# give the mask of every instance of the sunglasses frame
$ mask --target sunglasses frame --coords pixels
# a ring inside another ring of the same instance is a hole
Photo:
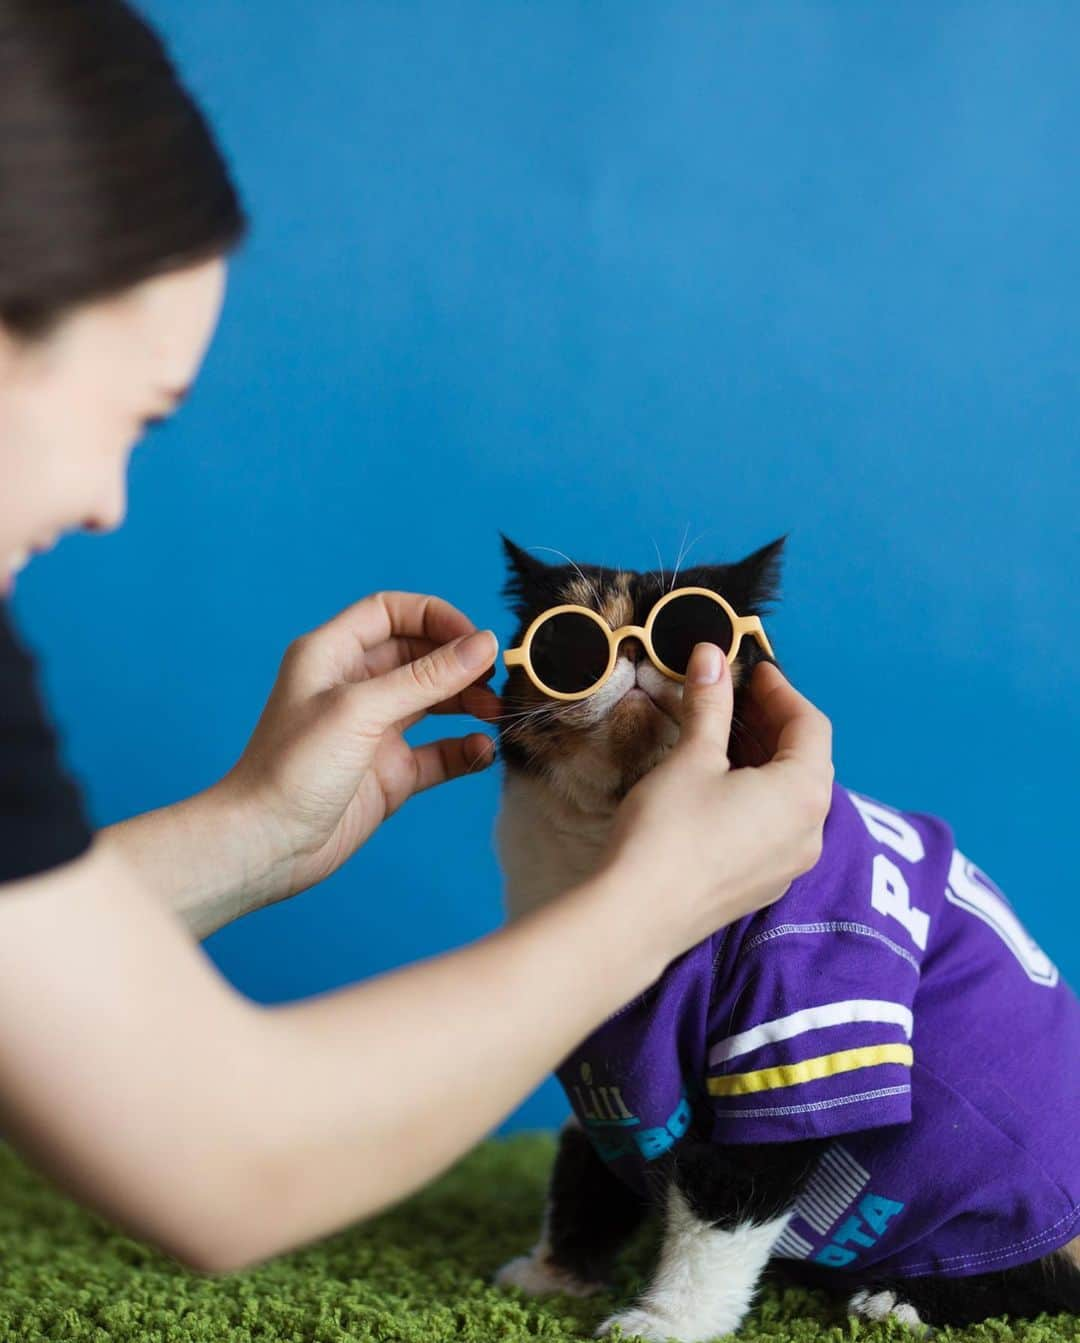
[[[690,595],[708,597],[723,609],[731,623],[733,635],[732,644],[726,655],[730,665],[736,657],[744,635],[755,637],[769,657],[774,658],[773,650],[758,616],[740,616],[725,598],[710,589],[688,586],[673,589],[657,601],[650,610],[644,626],[626,625],[613,630],[607,621],[592,608],[575,604],[566,604],[553,607],[541,612],[529,625],[520,644],[502,653],[506,668],[521,666],[534,686],[546,696],[563,701],[581,700],[595,694],[610,678],[616,665],[621,642],[628,637],[639,637],[649,659],[662,674],[678,682],[685,682],[687,677],[666,666],[658,656],[652,642],[652,630],[659,612],[674,600]],[[537,631],[554,616],[570,612],[589,616],[600,628],[609,640],[609,660],[604,673],[594,684],[582,691],[564,692],[554,690],[541,681],[533,669],[530,647]]]

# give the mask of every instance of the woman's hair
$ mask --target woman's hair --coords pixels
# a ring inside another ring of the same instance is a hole
[[[227,253],[243,238],[247,222],[220,152],[201,112],[180,81],[158,36],[124,0],[0,0],[0,323],[25,338],[40,335],[75,304],[117,293],[155,275]]]

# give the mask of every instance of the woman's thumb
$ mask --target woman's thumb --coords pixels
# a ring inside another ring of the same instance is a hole
[[[373,709],[378,728],[384,729],[412,715],[422,713],[455,696],[472,683],[494,662],[499,643],[492,631],[484,630],[457,639],[364,684],[365,700],[370,714]]]
[[[733,684],[727,659],[716,644],[700,643],[694,647],[687,668],[687,677],[683,687],[681,737],[690,741],[699,740],[727,758],[733,708]]]

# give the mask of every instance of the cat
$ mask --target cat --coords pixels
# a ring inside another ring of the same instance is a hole
[[[1080,1308],[1080,1158],[1070,1129],[1080,1101],[1080,1003],[1025,932],[997,887],[955,848],[950,829],[934,818],[894,810],[835,784],[821,861],[773,907],[727,928],[673,962],[646,992],[608,1019],[557,1070],[574,1112],[561,1130],[542,1227],[534,1249],[500,1268],[495,1281],[531,1293],[591,1294],[602,1285],[620,1248],[651,1211],[663,1218],[659,1259],[643,1296],[599,1325],[648,1339],[707,1340],[740,1326],[767,1265],[845,1294],[851,1314],[870,1320],[892,1317],[914,1328]],[[499,747],[505,771],[496,838],[511,919],[550,899],[596,871],[618,802],[678,741],[682,685],[653,666],[638,637],[625,638],[610,678],[591,697],[565,702],[545,696],[517,665],[506,678]],[[567,602],[598,612],[611,628],[643,625],[656,600],[677,587],[702,587],[723,596],[740,616],[760,615],[778,598],[784,537],[735,563],[698,565],[678,575],[543,561],[502,537],[510,574],[504,591],[519,622],[516,645],[540,612]],[[752,665],[768,655],[755,639],[743,639],[732,665],[735,705],[730,753],[734,765],[754,759],[741,711]]]

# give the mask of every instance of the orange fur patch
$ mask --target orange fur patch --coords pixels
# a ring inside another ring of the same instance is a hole
[[[602,614],[613,630],[634,622],[633,602],[630,593],[630,575],[620,571],[610,589],[604,596]]]
[[[565,584],[562,594],[564,603],[585,606],[592,610],[597,610],[598,587],[584,577],[574,577]]]
[[[630,574],[619,571],[614,578],[603,585],[581,576],[575,576],[568,581],[563,590],[564,601],[569,604],[581,605],[599,613],[613,630],[633,622],[633,604],[630,592]]]

